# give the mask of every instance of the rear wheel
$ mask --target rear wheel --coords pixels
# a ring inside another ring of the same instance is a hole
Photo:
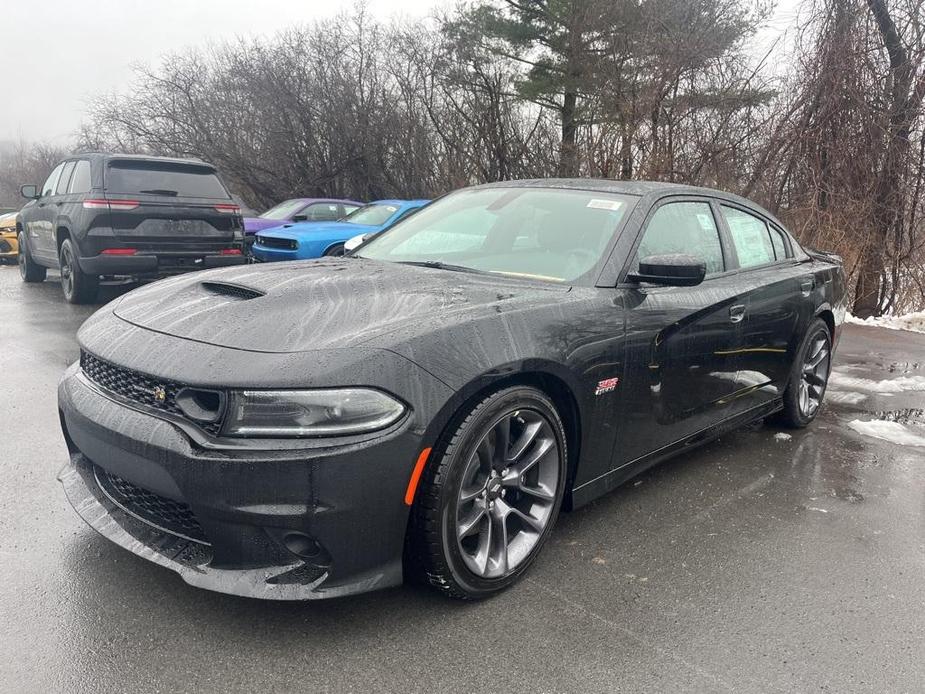
[[[18,235],[18,261],[21,277],[24,282],[31,283],[35,283],[44,281],[48,270],[43,266],[37,265],[32,258],[27,246],[24,234],[21,231]]]
[[[85,274],[78,265],[76,251],[71,239],[64,239],[59,252],[59,258],[62,289],[66,300],[73,304],[83,304],[93,302],[97,297],[99,286],[99,276]]]
[[[778,418],[781,424],[794,428],[803,428],[813,421],[821,408],[831,368],[831,337],[828,326],[822,319],[816,319],[809,328],[798,352],[783,399],[784,407]]]
[[[425,471],[413,512],[409,547],[412,572],[449,596],[462,599],[479,599],[497,593],[518,580],[537,556],[552,529],[564,496],[567,455],[563,425],[552,401],[537,389],[519,386],[493,393],[478,404],[448,433],[448,439]]]
[[[336,244],[329,248],[324,252],[323,256],[334,257],[339,257],[344,255],[345,251],[344,244]]]

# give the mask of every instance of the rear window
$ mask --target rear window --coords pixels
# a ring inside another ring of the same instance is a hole
[[[112,161],[108,167],[105,185],[107,191],[113,193],[146,194],[166,196],[229,199],[229,195],[213,170],[202,166],[144,161]]]

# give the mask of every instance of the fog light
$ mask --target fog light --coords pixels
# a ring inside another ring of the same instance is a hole
[[[303,533],[297,532],[290,532],[284,536],[283,541],[286,547],[290,552],[299,557],[305,559],[317,559],[322,556],[323,550],[317,541],[313,538]]]

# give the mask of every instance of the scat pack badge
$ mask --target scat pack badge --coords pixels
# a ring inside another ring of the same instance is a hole
[[[619,378],[614,377],[614,378],[605,379],[598,382],[594,395],[598,396],[615,390],[619,382]]]

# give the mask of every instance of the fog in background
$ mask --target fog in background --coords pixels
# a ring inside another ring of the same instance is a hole
[[[149,0],[47,0],[39,4],[4,0],[0,5],[0,32],[3,38],[2,104],[0,111],[0,142],[23,139],[67,144],[77,130],[89,96],[125,89],[132,77],[132,63],[157,64],[162,54],[235,38],[271,34],[290,26],[354,8],[354,0],[163,0],[154,3]],[[413,17],[429,14],[434,5],[433,0],[369,0],[368,11],[377,16],[403,15]]]

